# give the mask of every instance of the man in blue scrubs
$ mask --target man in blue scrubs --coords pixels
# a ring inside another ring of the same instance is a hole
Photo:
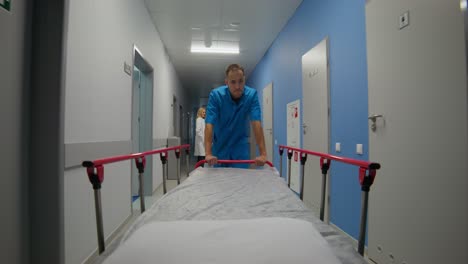
[[[249,120],[252,125],[257,145],[258,145],[260,156],[256,157],[255,161],[257,166],[263,166],[267,159],[263,130],[261,124],[261,112],[256,90],[245,85],[244,69],[239,64],[230,64],[226,70],[225,86],[219,87],[211,91],[206,111],[205,128],[205,159],[208,164],[212,165],[216,164],[218,159],[225,160],[250,160],[248,139],[249,135]],[[233,164],[232,167],[248,168],[249,164]]]

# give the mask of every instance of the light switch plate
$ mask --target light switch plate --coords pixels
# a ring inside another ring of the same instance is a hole
[[[409,25],[409,11],[406,11],[406,12],[401,15],[400,14],[399,21],[399,26],[400,30],[404,28]]]
[[[356,153],[362,155],[363,153],[363,144],[357,144],[356,147]]]
[[[335,144],[335,151],[337,152],[341,152],[341,143],[337,142]]]

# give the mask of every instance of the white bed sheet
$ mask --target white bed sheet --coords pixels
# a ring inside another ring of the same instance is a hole
[[[340,264],[340,262],[332,252],[327,243],[317,230],[309,222],[288,218],[258,218],[260,219],[232,220],[152,222],[140,228],[128,239],[106,260],[105,264],[131,264],[163,263],[167,264],[178,263],[204,264],[211,263],[223,263],[228,264],[249,263],[282,264],[286,263],[303,264],[317,263],[322,264]]]
[[[101,263],[118,247],[122,246],[131,239],[138,239],[139,236],[132,238],[138,233],[145,232],[145,226],[152,226],[157,229],[158,224],[167,224],[175,221],[179,223],[205,221],[214,223],[219,221],[244,220],[275,218],[286,218],[303,220],[318,231],[327,243],[341,264],[368,264],[356,251],[350,238],[340,235],[336,230],[320,221],[288,187],[285,182],[274,168],[266,168],[262,170],[252,170],[229,168],[198,168],[190,173],[189,177],[180,185],[170,191],[156,202],[143,214],[135,221],[123,236],[109,246],[95,263]],[[167,239],[176,239],[180,233],[174,233],[178,235],[172,238],[168,233]],[[288,231],[289,227],[284,225],[284,232]],[[148,250],[157,250],[155,245]],[[309,263],[317,263],[312,258]],[[278,243],[284,245],[281,239]],[[179,254],[186,254],[181,250]]]

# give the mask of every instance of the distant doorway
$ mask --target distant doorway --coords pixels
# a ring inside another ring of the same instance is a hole
[[[263,130],[265,141],[265,145],[268,159],[272,161],[274,160],[273,141],[273,89],[273,83],[269,83],[263,90],[262,102],[263,124]]]
[[[132,88],[132,152],[141,152],[151,150],[153,147],[153,91],[153,68],[144,58],[137,48],[134,47],[133,61]],[[152,162],[151,157],[148,157],[146,163],[144,175],[144,196],[152,195]],[[139,190],[138,172],[133,162],[131,165],[132,171],[131,183],[132,187],[132,197],[138,196]]]

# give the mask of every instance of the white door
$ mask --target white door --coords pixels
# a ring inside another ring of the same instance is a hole
[[[272,89],[273,87],[271,82],[263,90],[263,102],[262,106],[263,120],[263,129],[268,160],[273,161],[273,154],[274,156],[273,147],[273,108]]]
[[[366,6],[369,107],[369,115],[383,115],[375,119],[375,129],[369,128],[369,154],[372,161],[381,163],[375,182],[370,191],[369,202],[368,254],[371,259],[378,263],[468,263],[467,172],[467,95],[466,60],[463,19],[458,1],[450,0],[370,0]],[[398,18],[409,9],[409,25],[400,30]],[[374,122],[369,121],[370,128]]]
[[[302,56],[303,106],[303,148],[308,150],[325,153],[329,153],[329,88],[328,81],[329,77],[328,60],[328,38],[326,38]],[[318,213],[319,212],[321,196],[322,176],[319,165],[319,158],[314,156],[309,156],[305,166],[304,193],[304,202],[313,210]],[[325,212],[325,219],[328,219],[328,209]]]
[[[300,112],[300,100],[296,100],[287,104],[287,146],[298,148],[300,148]],[[294,152],[291,161],[291,171],[290,188],[294,191],[299,194],[300,190],[300,160],[298,152]],[[283,154],[283,163],[286,159],[286,172],[285,177],[286,181],[288,180],[287,175],[289,163],[287,152],[286,150]]]

